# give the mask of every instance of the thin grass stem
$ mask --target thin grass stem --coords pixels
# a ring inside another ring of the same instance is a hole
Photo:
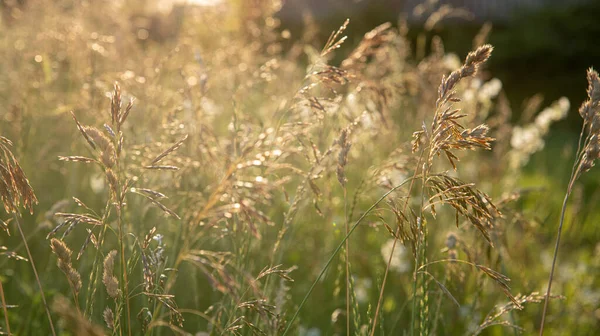
[[[11,335],[10,326],[9,322],[7,306],[6,302],[3,288],[2,281],[0,281],[0,297],[2,305],[4,315],[7,334],[9,336]]]
[[[339,244],[332,254],[311,286],[293,315],[288,324],[282,335],[285,336],[290,330],[293,323],[298,316],[300,311],[308,299],[308,298],[316,286],[318,282],[322,277],[332,262],[335,257],[339,252],[345,244],[346,241],[366,216],[382,201],[393,192],[403,186],[407,183],[412,181],[415,177],[409,178],[404,181],[391,189],[382,196],[374,203],[370,206],[367,210],[357,221],[350,229],[344,238]]]
[[[122,274],[121,284],[123,292],[123,298],[127,312],[127,323],[126,321],[127,331],[128,335],[131,336],[131,318],[129,298],[128,281],[127,266],[125,258],[124,235],[122,216],[121,209],[117,209],[118,213],[119,242],[121,253],[121,264],[122,268],[121,272]]]
[[[579,173],[583,152],[581,144],[584,136],[585,130],[587,124],[585,120],[580,133],[576,155],[576,158],[572,168],[570,180],[562,205],[561,214],[554,251],[552,265],[545,297],[539,335],[543,335],[546,316],[548,310],[549,300],[558,253],[566,209],[571,191]],[[587,146],[588,139],[586,138],[583,149]]]
[[[553,259],[551,270],[549,277],[548,287],[547,287],[542,315],[542,319],[540,325],[540,330],[539,335],[542,336],[544,331],[544,326],[547,312],[549,303],[549,296],[550,296],[554,273],[557,259],[558,251],[560,243],[561,236],[567,204],[570,193],[568,191],[564,199],[561,212],[561,216],[558,231],[557,238],[555,244]]]
[[[51,331],[52,335],[56,336],[56,334],[49,307],[47,303],[43,289],[32,255],[24,233],[21,226],[19,215],[15,212],[13,212],[13,216],[17,227],[21,236],[28,255],[29,261],[32,267],[36,280],[38,286],[40,291],[42,301],[48,318]]]
[[[346,278],[346,318],[347,336],[350,336],[350,285],[350,276],[349,247],[349,239],[346,239],[345,246],[345,250],[346,258],[345,256]],[[349,233],[348,213],[347,200],[347,189],[344,185],[344,207],[345,227],[346,235],[350,234]]]
[[[91,273],[89,279],[84,313],[84,317],[90,318],[93,312],[94,299],[97,287],[100,266],[102,263],[103,255],[101,251],[104,244],[106,233],[108,226],[106,223],[106,221],[110,212],[110,205],[111,203],[109,199],[106,203],[105,208],[104,214],[102,218],[102,228],[99,233],[98,240],[98,248],[97,248]]]
[[[398,238],[397,239],[397,235],[399,228],[397,228],[394,236],[394,240],[390,254],[386,266],[384,273],[384,277],[382,281],[382,285],[380,291],[373,321],[373,326],[371,330],[370,336],[373,336],[376,328],[376,323],[383,300],[383,296],[386,282],[389,271],[391,264],[392,257],[394,253]],[[410,196],[413,186],[417,176],[418,170],[415,171],[411,179],[411,183],[407,194]],[[424,151],[422,151],[416,166],[418,167],[422,161],[423,157]],[[405,212],[408,205],[409,197],[407,197],[403,208],[403,212]],[[414,297],[414,291],[413,294]]]

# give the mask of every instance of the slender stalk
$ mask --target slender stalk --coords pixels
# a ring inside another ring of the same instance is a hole
[[[23,231],[21,225],[19,215],[15,212],[13,212],[13,216],[17,227],[19,231],[21,236],[28,255],[29,261],[31,265],[39,288],[42,300],[49,322],[51,330],[52,335],[56,336],[54,325],[52,320],[49,307],[47,303],[41,282],[31,253],[30,249]]]
[[[569,197],[576,179],[580,172],[582,159],[583,157],[582,142],[587,124],[585,120],[581,130],[578,142],[578,146],[574,163],[572,169],[569,184],[563,202],[557,237],[555,244],[553,259],[551,270],[549,277],[548,285],[545,297],[541,323],[540,324],[540,331],[539,335],[543,336],[545,320],[549,303],[549,299],[557,258],[561,235],[564,222],[564,218]],[[589,140],[589,136],[584,142],[584,148],[586,147]]]
[[[394,240],[390,254],[386,267],[378,300],[373,321],[373,326],[371,330],[370,336],[374,335],[377,323],[376,323],[382,304],[383,300],[383,296],[392,258],[398,240],[397,235],[399,228],[397,228],[394,236]],[[418,172],[418,168],[414,173],[411,179],[411,183],[409,187],[408,195],[410,195]],[[403,207],[403,212],[405,212],[408,205],[409,197],[407,197]],[[417,164],[417,168],[419,166],[422,160],[424,152],[422,151]]]
[[[441,313],[441,308],[442,298],[444,294],[442,290],[440,290],[437,300],[436,305],[436,310],[433,319],[433,325],[431,333],[432,335],[436,335],[437,328],[439,320],[441,316],[440,311]],[[449,278],[449,271],[447,268],[441,285],[446,286],[447,279]]]
[[[114,312],[115,318],[113,322],[113,327],[111,331],[111,335],[116,335],[117,331],[118,330],[119,330],[119,334],[121,334],[120,329],[121,331],[120,320],[120,315],[119,306],[117,301],[115,298],[114,303]]]
[[[421,273],[421,277],[419,285],[421,287],[422,295],[419,301],[419,333],[422,335],[429,335],[429,326],[428,322],[429,308],[429,284],[428,280],[426,276],[428,273],[425,267],[425,271]],[[426,264],[427,260],[428,239],[428,230],[427,225],[424,219],[422,219],[423,226],[422,239],[423,239],[422,244],[420,260],[420,264]]]
[[[118,216],[119,237],[119,241],[121,253],[121,263],[122,269],[121,271],[122,275],[121,284],[123,292],[123,296],[127,312],[127,323],[126,321],[128,335],[131,336],[131,319],[129,297],[128,286],[128,282],[127,267],[125,259],[124,237],[123,228],[121,208],[117,208]]]
[[[413,336],[414,334],[416,317],[416,313],[417,291],[417,275],[419,267],[419,265],[418,261],[419,257],[418,256],[419,252],[417,252],[417,256],[415,258],[415,269],[413,275],[413,308],[411,314],[411,324],[410,335]],[[420,242],[417,242],[418,246],[419,246],[418,249],[420,249]]]
[[[178,270],[180,264],[183,262],[195,242],[201,238],[205,231],[199,230],[200,232],[195,235],[191,234],[191,228],[193,224],[199,222],[206,217],[212,208],[217,205],[220,197],[227,184],[227,182],[231,176],[235,173],[238,162],[237,160],[230,164],[225,174],[209,197],[207,202],[200,212],[183,228],[187,234],[184,235],[181,248],[176,255],[175,262],[171,269]],[[165,293],[169,293],[176,280],[176,276],[177,272],[170,272],[167,279],[164,291]],[[160,300],[153,313],[151,321],[156,321],[162,308],[163,304]]]
[[[110,210],[111,201],[109,199],[106,204],[104,213],[102,219],[103,226],[99,233],[98,238],[98,248],[97,248],[89,279],[86,298],[85,308],[84,313],[84,317],[88,318],[92,317],[94,300],[95,294],[97,289],[98,277],[100,273],[100,267],[102,264],[102,248],[104,244],[106,233],[108,226],[106,223]]]
[[[78,313],[81,314],[81,311],[79,303],[79,297],[72,283],[69,280],[69,285],[70,285],[74,301],[75,306]]]
[[[6,306],[5,296],[4,294],[2,282],[0,280],[0,297],[3,309],[5,320],[7,335],[10,336],[11,334],[8,316],[7,305]]]
[[[571,192],[567,192],[564,199],[561,212],[561,216],[559,225],[557,238],[555,244],[553,260],[551,270],[549,277],[548,287],[547,287],[542,315],[542,318],[540,326],[540,330],[539,335],[542,336],[544,331],[544,327],[545,319],[547,312],[549,302],[549,298],[551,291],[552,282],[556,264],[558,252],[561,236],[567,204],[570,193]]]
[[[419,241],[417,257],[417,265],[423,264],[426,265],[427,261],[427,239],[428,231],[424,215],[425,205],[424,207],[426,188],[426,179],[431,168],[431,157],[423,163],[422,174],[421,198],[420,217],[417,223],[418,231],[421,235]],[[425,324],[425,316],[428,312],[428,293],[427,282],[425,274],[421,272],[421,283],[420,283],[422,294],[419,298],[418,305],[419,303],[419,328],[420,334],[428,335],[428,329]],[[417,301],[413,300],[413,307],[416,308]],[[416,309],[413,312],[413,318],[412,322],[414,328],[414,316]],[[415,272],[415,284],[417,281],[417,272]],[[417,298],[416,291],[413,294],[413,298]],[[422,266],[426,269],[423,271],[427,273],[426,266]],[[428,156],[430,156],[432,152],[428,151]]]
[[[346,258],[345,256],[346,278],[346,318],[347,336],[350,336],[350,275],[349,252],[349,239],[346,239],[345,246]],[[350,234],[349,233],[348,213],[347,208],[347,189],[344,185],[344,201],[345,223],[345,227],[346,235]]]
[[[411,330],[410,334],[414,336],[416,319],[417,319],[416,315],[418,300],[417,302],[418,272],[419,268],[422,261],[421,257],[424,252],[423,250],[424,246],[424,238],[425,230],[422,228],[423,224],[423,211],[424,195],[425,179],[423,178],[422,186],[421,201],[421,206],[420,217],[417,223],[417,232],[421,232],[421,235],[416,239],[417,246],[415,260],[415,268],[413,276],[413,307],[411,317]],[[422,169],[424,175],[426,170],[424,165]]]
[[[366,216],[382,201],[393,192],[398,189],[405,185],[405,184],[414,180],[414,178],[409,178],[391,189],[378,199],[375,203],[370,206],[367,210],[357,221],[350,229],[349,231],[334,251],[325,265],[322,269],[318,276],[312,284],[307,293],[304,297],[294,314],[288,323],[287,326],[282,335],[283,336],[287,335],[290,330],[293,323],[299,314],[300,311],[308,299],[308,298],[314,289],[319,280],[320,280],[330,265],[335,257],[343,247],[346,241]]]
[[[280,264],[284,252],[283,249],[285,245],[284,239],[289,240],[292,235],[293,237],[293,231],[291,225],[294,220],[297,213],[297,205],[302,198],[306,190],[309,178],[317,168],[320,165],[314,165],[306,175],[306,177],[302,183],[301,187],[298,188],[295,196],[291,203],[291,205],[286,212],[280,228],[279,233],[271,253],[271,261],[270,266]],[[268,293],[270,289],[270,278],[266,278],[264,287],[266,292]],[[333,152],[331,148],[321,156],[321,160],[322,160]]]
[[[378,299],[378,303],[376,308],[375,315],[373,321],[373,325],[371,331],[370,336],[374,335],[377,324],[377,319],[379,314],[383,299],[383,295],[387,278],[389,271],[393,254],[398,241],[398,239],[394,238],[394,239],[390,255],[388,259],[387,266],[385,270],[379,297]]]

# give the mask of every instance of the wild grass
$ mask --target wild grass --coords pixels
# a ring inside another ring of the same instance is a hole
[[[570,103],[564,98],[544,108],[536,97],[521,111],[513,111],[499,81],[485,67],[494,50],[486,41],[488,26],[476,37],[473,50],[464,59],[444,49],[443,41],[433,33],[436,25],[452,15],[466,15],[447,6],[422,8],[430,18],[416,43],[410,40],[408,22],[384,23],[360,36],[348,20],[321,42],[318,27],[309,16],[302,32],[292,32],[278,19],[279,1],[230,1],[206,8],[180,3],[166,9],[149,2],[66,2],[16,3],[3,6],[11,19],[2,21],[0,61],[1,173],[0,195],[7,214],[1,218],[0,283],[4,334],[141,335],[467,335],[543,332],[545,318],[553,334],[591,334],[598,326],[598,263],[597,230],[588,226],[596,219],[594,181],[583,176],[597,157],[598,76],[590,69],[588,99],[580,110],[584,123],[579,149],[569,140],[559,150],[544,148],[553,124],[566,117]],[[550,257],[551,223],[559,217],[562,171],[533,181],[549,169],[541,162],[544,155],[559,156],[561,161],[576,157],[559,225],[589,227],[585,237],[572,231],[564,239],[560,265]],[[566,205],[570,194],[579,195],[571,208]],[[565,271],[554,279],[556,264]],[[20,240],[8,235],[17,229]]]
[[[547,312],[558,254],[568,199],[573,190],[573,185],[582,174],[590,170],[595,164],[595,160],[600,157],[600,145],[598,139],[600,128],[600,118],[598,113],[600,112],[600,77],[596,71],[590,68],[587,73],[588,88],[587,89],[588,99],[580,106],[579,113],[584,121],[580,135],[576,156],[568,186],[561,211],[559,224],[552,262],[552,266],[549,277],[540,327],[540,335],[543,335],[544,329],[544,325]]]

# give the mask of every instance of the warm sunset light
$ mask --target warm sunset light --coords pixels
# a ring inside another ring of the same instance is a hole
[[[276,336],[597,335],[600,327],[600,171],[596,166],[600,155],[600,0],[571,0],[0,0],[0,335],[221,336]]]

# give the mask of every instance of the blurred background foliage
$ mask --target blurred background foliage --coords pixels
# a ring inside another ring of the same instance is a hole
[[[299,33],[303,24],[302,15],[309,15],[317,22],[320,29],[319,39],[324,41],[344,18],[352,18],[352,25],[348,31],[350,42],[343,47],[350,49],[369,28],[385,22],[397,23],[400,18],[408,18],[410,23],[410,37],[415,48],[419,34],[425,34],[428,41],[434,36],[442,37],[446,49],[463,57],[472,49],[473,40],[484,24],[490,24],[488,42],[498,48],[488,63],[493,76],[501,79],[512,105],[518,109],[526,99],[540,93],[550,102],[564,95],[576,104],[585,99],[585,92],[578,89],[586,84],[585,78],[580,75],[600,57],[600,48],[596,42],[600,32],[597,18],[600,13],[600,2],[587,0],[569,1],[537,0],[533,1],[505,1],[506,16],[494,17],[493,8],[489,8],[477,15],[478,11],[485,3],[496,4],[504,2],[492,1],[471,2],[458,0],[440,1],[406,1],[398,0],[348,1],[338,0],[314,1],[290,0],[285,3],[281,12],[282,26]],[[435,3],[463,9],[469,12],[456,17],[451,16],[440,21],[431,29],[424,30],[427,9],[436,8]],[[579,132],[579,119],[573,114],[561,127]],[[422,6],[415,15],[414,5]]]

